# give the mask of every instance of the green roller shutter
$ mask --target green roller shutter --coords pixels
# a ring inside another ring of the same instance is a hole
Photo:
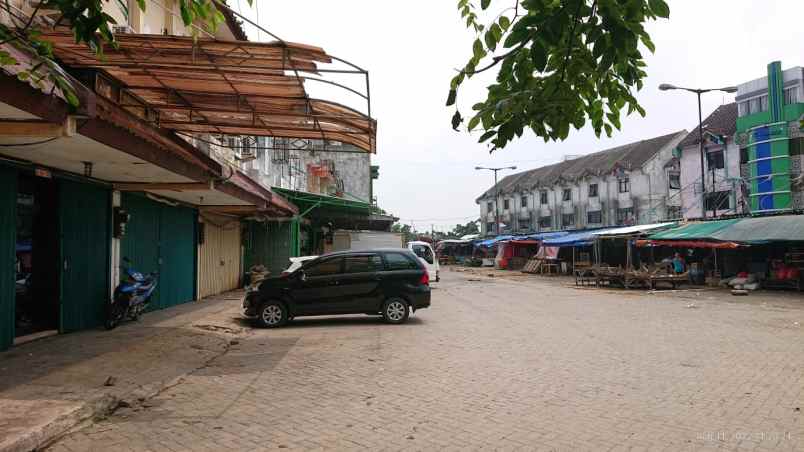
[[[104,187],[65,180],[61,180],[59,189],[60,231],[60,260],[62,269],[61,282],[61,332],[68,332],[97,327],[103,324],[110,293],[110,217],[111,191]]]
[[[180,206],[172,206],[154,201],[138,194],[124,193],[122,199],[122,207],[132,216],[126,227],[126,234],[121,241],[121,256],[128,257],[133,267],[142,273],[159,272],[158,285],[151,302],[151,309],[161,309],[191,301],[195,298],[196,250],[196,210]]]
[[[133,194],[124,193],[122,197],[122,206],[130,215],[130,219],[126,226],[126,233],[122,239],[120,252],[121,260],[121,265],[125,265],[122,258],[129,258],[131,267],[144,274],[159,271],[159,237],[160,205],[144,197]],[[151,303],[151,310],[159,307],[160,284],[152,296]]]
[[[17,174],[15,169],[4,167],[0,167],[0,350],[6,349],[12,345],[14,340],[15,316],[15,291],[16,271],[15,267],[16,251],[16,216]]]
[[[165,308],[194,300],[196,277],[196,254],[195,237],[196,215],[193,209],[179,206],[175,207],[163,205],[161,210],[160,225],[160,255],[161,261],[160,270],[160,307]]]
[[[292,227],[291,222],[267,222],[263,223],[253,222],[247,222],[243,238],[244,242],[244,268],[246,272],[254,265],[263,265],[274,275],[278,275],[289,266],[289,259],[291,251]]]

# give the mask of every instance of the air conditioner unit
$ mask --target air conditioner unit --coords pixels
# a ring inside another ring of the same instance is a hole
[[[125,24],[116,24],[111,26],[112,33],[115,34],[133,34],[134,32],[132,28],[129,25]]]

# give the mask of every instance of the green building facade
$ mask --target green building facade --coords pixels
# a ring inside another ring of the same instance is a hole
[[[736,100],[738,104],[737,134],[738,142],[747,152],[748,178],[747,182],[751,211],[755,213],[768,213],[802,208],[800,194],[793,182],[801,173],[802,142],[800,124],[804,111],[804,71],[800,66],[782,71],[781,61],[768,64],[766,77],[739,85]]]

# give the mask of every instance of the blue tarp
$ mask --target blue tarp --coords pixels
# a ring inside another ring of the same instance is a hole
[[[502,236],[498,236],[491,239],[484,240],[477,243],[474,245],[477,246],[488,247],[500,241],[509,240],[510,240],[514,237],[510,235],[504,235]]]
[[[609,229],[618,229],[616,228],[608,228],[604,229],[598,229],[584,230],[573,232],[559,237],[543,240],[543,246],[559,247],[578,246],[587,246],[592,245],[596,236]]]
[[[515,241],[524,240],[544,240],[551,239],[567,235],[569,233],[566,231],[560,231],[556,232],[548,232],[538,233],[516,236],[512,239]]]

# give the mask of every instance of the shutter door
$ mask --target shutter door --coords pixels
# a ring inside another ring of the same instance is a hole
[[[160,205],[144,197],[129,193],[123,193],[121,206],[130,214],[130,219],[126,226],[126,232],[121,241],[121,248],[120,252],[121,260],[120,264],[125,265],[121,258],[129,258],[131,267],[144,274],[159,271],[159,233]],[[151,304],[151,309],[157,309],[160,305],[159,299],[160,297],[162,277],[160,275],[158,285],[152,297]]]
[[[16,209],[17,187],[17,172],[14,168],[0,167],[0,350],[6,349],[12,345],[14,340],[15,317],[16,271],[15,261],[16,257]]]
[[[123,193],[122,206],[132,217],[126,227],[126,234],[121,241],[121,256],[130,258],[132,267],[143,273],[159,271],[158,284],[150,304],[151,309],[161,309],[190,301],[195,298],[196,253],[195,242],[195,210],[181,206],[172,206],[160,203],[134,193]]]
[[[204,224],[204,243],[199,246],[199,266],[198,299],[238,288],[240,276],[240,249],[241,245],[240,234],[240,222],[234,222],[220,226],[207,220]]]
[[[98,327],[103,324],[109,297],[110,243],[111,223],[110,219],[111,193],[107,188],[65,180],[61,180],[59,184],[60,236],[61,288],[61,331],[66,332]]]
[[[196,224],[196,211],[186,207],[161,205],[161,211],[159,237],[161,265],[160,266],[160,307],[164,308],[195,300],[196,250],[195,228]]]
[[[262,264],[274,275],[278,275],[290,265],[291,226],[289,222],[267,222],[263,223],[253,222],[248,222],[245,231],[246,235],[245,242],[244,271],[248,271],[252,266]]]

